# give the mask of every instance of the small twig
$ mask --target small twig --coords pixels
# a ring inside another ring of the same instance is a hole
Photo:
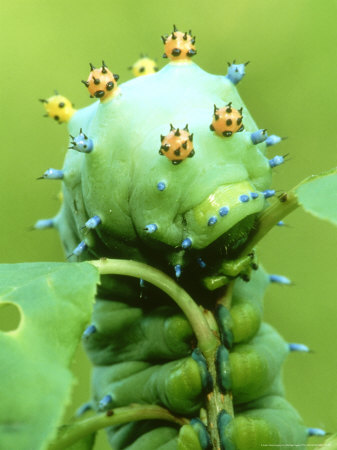
[[[113,425],[117,425],[133,421],[137,421],[149,419],[156,420],[164,420],[181,426],[190,422],[187,419],[175,416],[168,410],[156,405],[129,405],[131,406],[117,408],[95,416],[90,418],[75,422],[65,427],[49,446],[47,450],[61,450],[65,449],[72,444],[89,435],[99,430]]]
[[[276,202],[265,210],[258,219],[255,229],[253,230],[247,243],[240,254],[242,256],[249,254],[260,240],[282,219],[300,206],[296,198],[295,189],[300,185],[296,185],[293,189],[286,193],[281,194]]]

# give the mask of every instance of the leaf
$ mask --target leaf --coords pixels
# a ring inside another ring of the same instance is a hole
[[[323,443],[318,447],[316,447],[316,450],[337,450],[337,433],[330,437]]]
[[[18,328],[9,332],[0,332],[0,424],[1,448],[27,450],[36,450],[45,449],[48,443],[54,436],[69,398],[74,379],[68,368],[80,339],[84,328],[90,319],[98,278],[98,271],[90,263],[31,263],[0,266],[0,312],[4,305],[13,304],[20,310],[21,318]]]
[[[299,202],[306,211],[318,217],[329,221],[336,225],[337,225],[337,169],[334,169],[326,173],[308,178],[295,189],[295,192]]]
[[[96,437],[96,432],[85,435],[74,443],[66,446],[66,450],[92,450],[94,446]],[[56,439],[57,440],[62,437],[63,433],[68,433],[71,428],[72,428],[72,424],[68,425],[63,425],[58,431],[58,433]]]

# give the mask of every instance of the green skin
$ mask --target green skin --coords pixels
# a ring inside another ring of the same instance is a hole
[[[261,193],[258,199],[243,203],[239,201],[239,195],[267,190],[272,182],[265,144],[253,145],[249,134],[258,130],[233,84],[225,77],[208,74],[193,63],[170,63],[158,73],[135,79],[121,85],[119,94],[105,103],[98,102],[76,112],[69,123],[69,133],[76,136],[81,128],[94,141],[94,149],[89,155],[69,150],[64,165],[64,203],[55,221],[68,256],[82,239],[87,243],[89,249],[80,256],[81,260],[103,257],[126,258],[149,263],[172,275],[171,265],[181,264],[183,272],[181,283],[198,303],[213,309],[219,288],[239,275],[251,273],[252,257],[236,260],[241,247],[247,239],[256,217],[266,206],[267,202]],[[147,287],[140,302],[137,283],[121,277],[104,276],[93,318],[97,331],[83,342],[94,365],[93,386],[94,390],[93,407],[97,410],[99,400],[107,394],[112,396],[114,407],[137,403],[161,404],[173,412],[191,418],[200,416],[207,391],[207,367],[190,355],[196,341],[187,320],[158,289]],[[266,274],[260,269],[252,273],[249,284],[237,278],[230,314],[219,314],[218,325],[223,334],[234,343],[228,356],[218,362],[220,384],[232,389],[235,414],[234,420],[218,422],[225,449],[247,450],[260,449],[262,444],[306,443],[306,429],[296,411],[284,400],[280,369],[288,350],[287,344],[271,326],[261,323],[263,294],[269,281]],[[113,449],[167,450],[207,448],[207,439],[199,425],[185,425],[180,429],[150,420],[112,428],[107,432]],[[175,165],[159,154],[160,136],[168,134],[170,123],[182,129],[188,122],[190,132],[194,134],[195,156]],[[242,106],[245,130],[228,138],[218,136],[208,128],[212,121],[213,104],[222,107],[229,102],[238,109]],[[94,232],[82,229],[86,220],[97,214],[103,222]],[[182,251],[181,242],[188,237],[192,240],[192,250]],[[152,222],[158,225],[157,231],[151,235],[143,229]],[[231,207],[228,215],[221,218],[217,210],[224,205]],[[197,268],[195,260],[201,256],[207,263],[207,269]],[[156,186],[162,180],[168,186],[161,193]],[[217,216],[217,223],[210,227],[207,220],[212,216]]]

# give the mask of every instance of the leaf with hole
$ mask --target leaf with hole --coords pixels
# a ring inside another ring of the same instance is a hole
[[[60,422],[69,397],[74,378],[68,368],[85,326],[89,322],[98,280],[97,270],[89,263],[74,264],[68,263],[31,263],[31,264],[0,265],[0,310],[2,314],[10,306],[17,309],[19,316],[15,327],[9,332],[4,327],[0,333],[0,424],[1,448],[12,449],[45,449],[47,444],[53,437]]]

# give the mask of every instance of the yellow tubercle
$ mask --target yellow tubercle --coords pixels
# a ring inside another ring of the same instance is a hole
[[[47,114],[46,115],[52,118],[61,124],[61,123],[68,122],[73,115],[77,111],[74,108],[72,103],[65,97],[61,95],[57,94],[47,99],[42,99],[41,102],[43,102]]]
[[[137,77],[145,75],[147,75],[155,73],[159,70],[159,68],[156,62],[152,59],[146,56],[143,56],[133,64],[130,68],[131,69],[134,76]]]

